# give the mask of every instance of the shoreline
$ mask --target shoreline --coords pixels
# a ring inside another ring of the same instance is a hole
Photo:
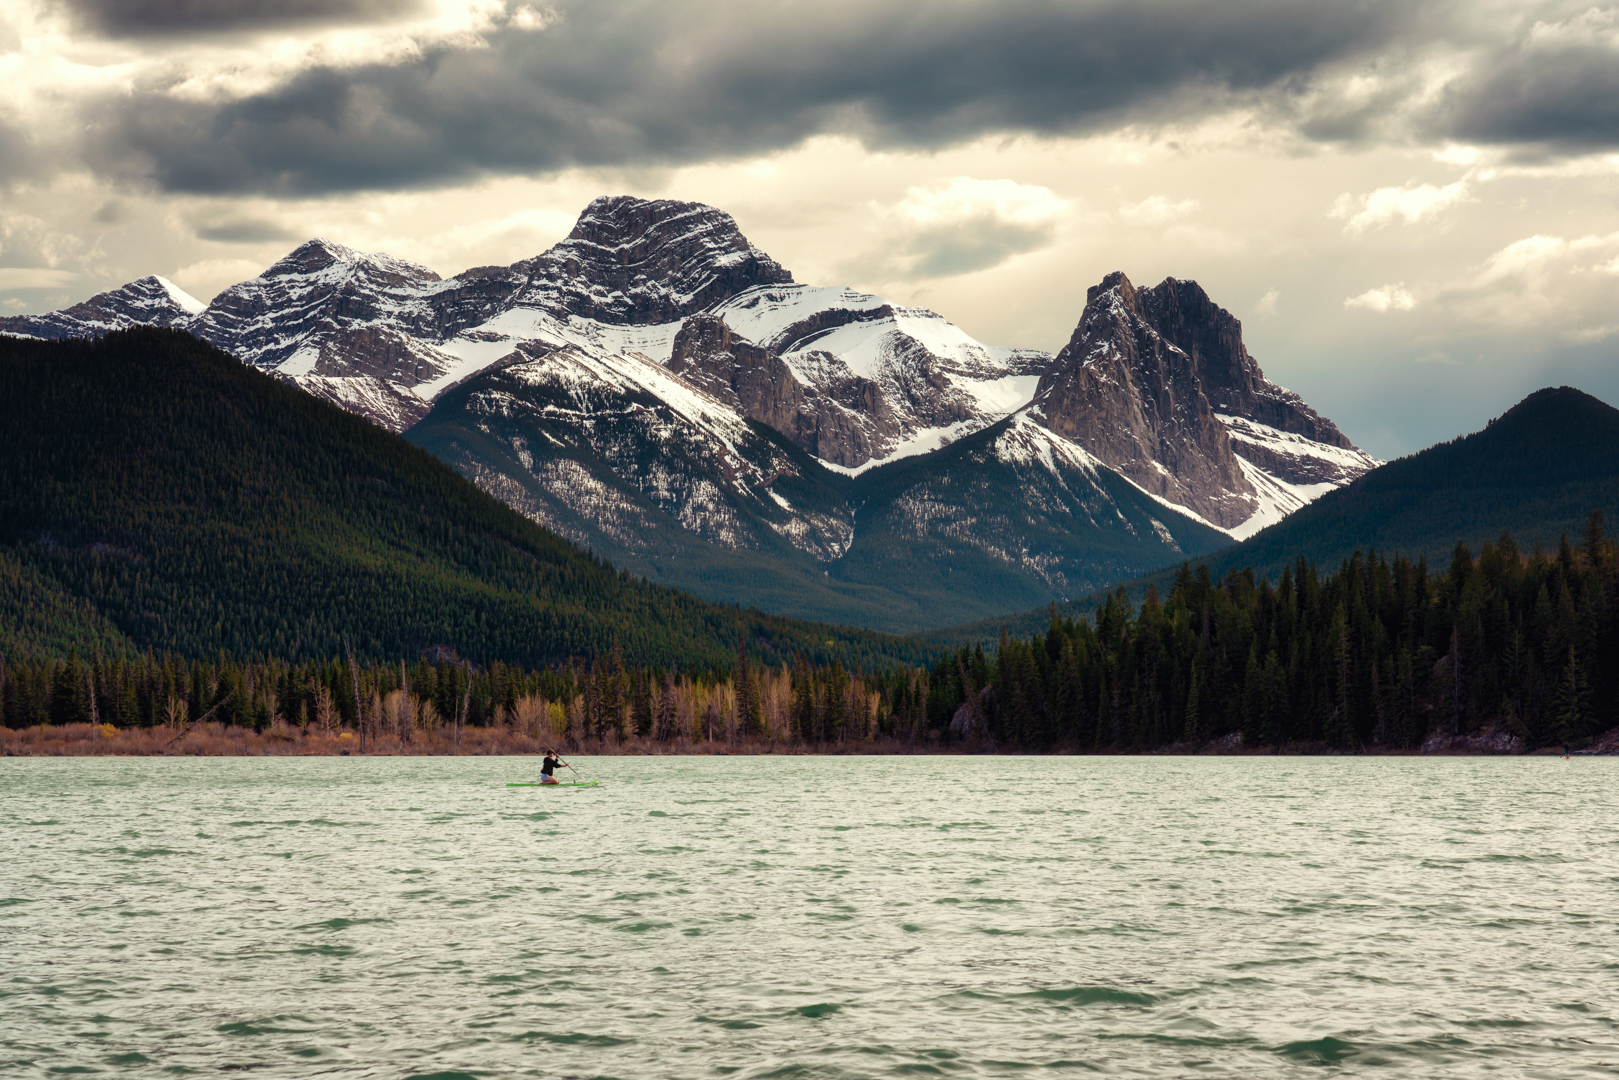
[[[1005,754],[1017,756],[1274,757],[1499,757],[1562,756],[1561,747],[1528,748],[1515,740],[1505,741],[1489,736],[1435,736],[1417,749],[1371,748],[1354,753],[1322,744],[1247,747],[1229,736],[1195,748],[1181,744],[1151,750],[1054,748],[1046,751],[1003,750],[987,742],[945,745],[884,739],[867,742],[818,745],[763,739],[732,741],[678,739],[664,743],[639,736],[620,741],[545,739],[500,728],[466,728],[458,739],[442,732],[420,733],[403,742],[396,735],[374,738],[363,748],[353,731],[307,732],[283,723],[261,731],[212,723],[183,728],[168,726],[128,729],[78,724],[0,730],[0,757],[252,757],[541,756],[549,744],[565,753],[596,757],[631,756],[979,756]],[[1616,727],[1573,752],[1577,756],[1619,756],[1619,731]]]

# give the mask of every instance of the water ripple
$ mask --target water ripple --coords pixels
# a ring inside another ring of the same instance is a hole
[[[1611,1075],[1616,1053],[1615,761],[1598,759],[769,758],[577,760],[603,786],[567,795],[503,786],[533,763],[498,759],[18,759],[0,773],[0,1070],[6,1077],[248,1075],[461,1080],[514,1076],[825,1078],[1069,1075],[1317,1077],[1326,1072],[1443,1077]]]

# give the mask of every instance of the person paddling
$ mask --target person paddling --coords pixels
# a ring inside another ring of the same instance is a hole
[[[542,775],[541,784],[556,784],[560,783],[553,773],[561,764],[554,750],[548,748],[542,763]]]

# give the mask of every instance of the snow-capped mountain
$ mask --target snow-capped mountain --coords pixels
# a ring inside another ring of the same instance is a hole
[[[566,239],[539,256],[505,267],[479,267],[444,280],[425,266],[316,239],[203,305],[160,278],[145,278],[59,313],[0,320],[0,333],[52,338],[90,336],[139,322],[181,327],[259,367],[409,437],[530,517],[632,568],[710,596],[898,629],[986,615],[1076,593],[1246,535],[1376,465],[1295,395],[1268,382],[1241,344],[1240,324],[1189,281],[1137,290],[1119,273],[1092,289],[1075,335],[1059,355],[982,344],[936,313],[843,288],[804,285],[746,238],[729,215],[702,204],[617,197],[594,200]]]
[[[1051,358],[1047,352],[983,345],[929,309],[898,307],[879,297],[839,288],[788,285],[748,290],[717,306],[711,313],[741,339],[779,356],[798,383],[818,401],[814,426],[804,425],[790,435],[798,445],[830,464],[857,471],[896,458],[931,451],[1014,412],[1028,401]]]

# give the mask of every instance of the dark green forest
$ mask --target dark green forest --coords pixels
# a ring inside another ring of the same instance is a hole
[[[0,656],[139,655],[149,650],[194,658],[275,656],[295,664],[354,651],[362,660],[382,662],[444,644],[476,662],[541,666],[618,650],[636,665],[725,665],[740,635],[762,655],[802,655],[857,667],[922,660],[931,654],[918,644],[876,633],[818,625],[702,601],[623,572],[520,516],[398,436],[257,371],[182,332],[136,328],[89,342],[42,342],[0,337]]]
[[[823,665],[799,656],[789,665],[757,664],[740,641],[727,666],[681,671],[627,665],[621,651],[534,671],[498,662],[480,668],[444,657],[389,664],[362,664],[347,657],[301,663],[266,659],[193,661],[169,655],[65,657],[0,663],[0,720],[9,730],[91,724],[116,729],[186,728],[203,722],[262,733],[359,736],[356,748],[431,746],[445,752],[447,738],[469,729],[496,729],[565,746],[611,747],[628,741],[758,743],[817,746],[927,743],[927,672],[888,664],[868,673],[847,669],[838,659]]]
[[[1244,746],[1324,746],[1348,751],[1415,748],[1429,736],[1495,730],[1515,735],[1527,746],[1580,742],[1619,723],[1619,554],[1593,513],[1579,545],[1523,552],[1507,533],[1475,555],[1458,543],[1445,570],[1431,572],[1425,561],[1356,552],[1328,574],[1301,557],[1273,582],[1244,568],[1215,579],[1205,567],[1181,566],[1163,600],[1153,586],[1136,610],[1121,587],[1088,618],[1061,618],[1053,608],[1047,631],[1024,639],[1003,636],[993,656],[964,647],[933,668],[928,718],[936,728],[959,716],[957,727],[1005,747],[1144,750],[1182,744],[1191,748],[1239,735]]]

